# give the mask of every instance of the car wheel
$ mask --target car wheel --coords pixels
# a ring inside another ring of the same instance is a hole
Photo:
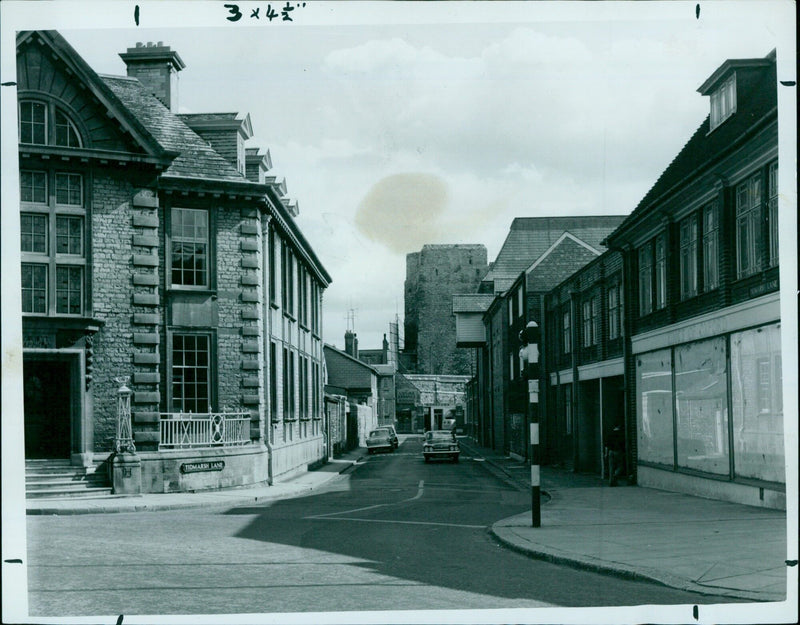
[[[368,454],[368,455],[372,455],[373,453],[373,449],[369,449],[367,450]]]
[[[425,456],[424,459],[425,463],[429,463],[430,462],[430,458],[427,456]]]
[[[453,456],[453,461],[454,463],[458,463],[459,461],[459,455],[457,454]]]

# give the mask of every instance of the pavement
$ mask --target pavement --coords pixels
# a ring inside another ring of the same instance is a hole
[[[26,499],[26,511],[28,515],[41,515],[50,514],[59,515],[156,511],[193,508],[226,508],[256,504],[306,495],[317,490],[336,477],[354,466],[367,454],[365,448],[356,448],[312,470],[302,472],[284,481],[275,482],[271,485],[264,483],[243,487],[193,492],[167,493],[153,493],[131,496],[114,496],[91,498],[56,498]]]
[[[541,527],[533,528],[531,510],[497,522],[490,529],[495,538],[509,548],[536,558],[627,578],[653,581],[671,587],[700,593],[761,602],[787,601],[787,520],[785,511],[760,508],[637,486],[621,485],[611,489],[598,476],[577,474],[569,470],[541,466]],[[521,461],[478,446],[470,439],[461,439],[461,446],[464,451],[485,462],[490,469],[517,487],[530,489],[530,466]]]
[[[596,475],[584,475],[553,467],[542,467],[541,526],[532,528],[531,510],[496,522],[491,528],[492,535],[504,546],[533,557],[626,578],[653,581],[674,588],[753,601],[773,602],[787,600],[787,521],[785,511],[758,508],[636,486],[607,487]],[[367,454],[360,447],[313,470],[306,471],[286,481],[225,490],[88,499],[28,499],[27,514],[81,514],[148,511],[193,508],[227,508],[301,496],[313,492],[352,467]],[[530,489],[530,468],[525,462],[479,446],[471,439],[461,437],[462,451],[517,489]]]

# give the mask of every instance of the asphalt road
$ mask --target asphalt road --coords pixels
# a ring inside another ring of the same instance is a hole
[[[228,510],[194,510],[75,516],[28,516],[29,614],[44,616],[202,614],[534,608],[549,606],[614,606],[721,603],[730,600],[684,592],[644,582],[625,580],[539,561],[498,546],[487,530],[493,522],[529,509],[529,495],[493,475],[482,462],[463,455],[460,464],[422,462],[420,437],[407,437],[397,452],[373,455],[314,495]]]

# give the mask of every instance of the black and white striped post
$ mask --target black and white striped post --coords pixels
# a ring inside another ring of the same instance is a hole
[[[525,331],[527,363],[530,424],[531,489],[532,513],[532,527],[540,527],[541,523],[540,494],[540,463],[539,410],[539,398],[540,356],[539,352],[540,330],[536,322],[532,321],[527,324]]]

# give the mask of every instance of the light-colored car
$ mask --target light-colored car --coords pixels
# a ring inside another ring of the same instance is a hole
[[[399,445],[399,440],[394,426],[392,425],[386,425],[384,426],[380,426],[383,427],[388,428],[391,432],[393,441],[393,445],[395,449],[397,449]]]
[[[366,442],[368,453],[372,454],[376,451],[381,450],[394,451],[397,438],[392,428],[382,426],[371,431],[368,436]]]
[[[456,463],[459,461],[460,448],[455,433],[451,430],[433,430],[425,433],[423,440],[423,455],[426,463],[435,458],[445,458],[450,459]]]

